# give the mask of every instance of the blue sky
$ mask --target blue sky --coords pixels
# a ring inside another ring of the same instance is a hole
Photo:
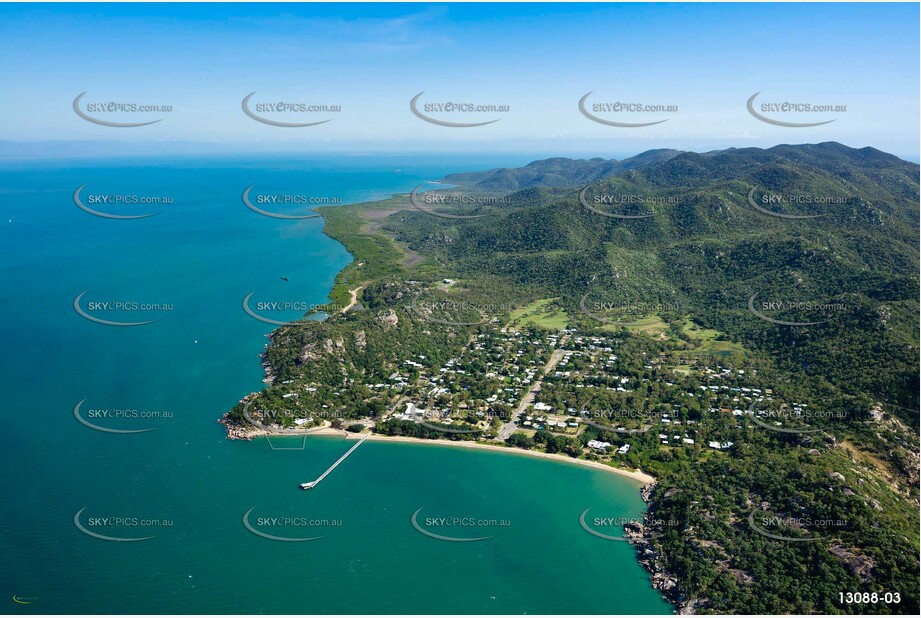
[[[697,150],[836,140],[852,146],[870,146],[917,159],[919,147],[919,8],[917,4],[782,4],[398,4],[0,5],[0,80],[0,140],[51,140],[202,141],[230,146],[328,151],[516,151],[611,154],[665,146]],[[291,129],[266,126],[246,117],[239,106],[243,97],[254,90],[258,99],[342,105],[332,122],[314,127]],[[102,127],[78,118],[71,108],[72,99],[86,90],[86,100],[168,104],[174,108],[155,125],[127,129]],[[507,114],[451,115],[450,120],[502,120],[487,126],[457,129],[428,124],[409,113],[409,100],[422,90],[429,101],[459,101],[510,106]],[[846,113],[775,116],[790,121],[837,118],[832,124],[810,128],[779,127],[756,120],[745,110],[746,99],[760,90],[760,101],[793,101],[847,106]],[[629,121],[668,118],[667,122],[643,128],[610,127],[585,119],[577,109],[578,99],[591,90],[594,102],[625,101],[678,106],[677,113],[605,116]]]

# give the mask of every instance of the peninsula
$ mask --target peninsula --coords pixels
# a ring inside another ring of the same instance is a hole
[[[848,612],[833,591],[900,590],[888,610],[902,613],[918,607],[918,166],[879,151],[826,143],[694,153],[657,149],[623,161],[550,159],[519,168],[450,175],[434,191],[421,188],[380,202],[321,208],[327,234],[343,243],[355,260],[336,277],[328,319],[277,328],[264,352],[267,388],[247,396],[222,419],[231,438],[302,435],[319,431],[487,448],[515,449],[618,471],[645,482],[646,523],[628,530],[657,588],[683,612],[752,613]]]

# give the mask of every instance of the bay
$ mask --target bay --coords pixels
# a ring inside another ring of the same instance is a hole
[[[5,490],[0,498],[0,581],[7,597],[32,599],[30,606],[5,602],[6,613],[665,613],[672,610],[652,588],[630,545],[587,534],[578,521],[585,508],[595,517],[639,517],[644,507],[635,482],[604,471],[517,455],[431,445],[367,441],[315,490],[302,493],[296,484],[315,478],[353,443],[337,438],[241,442],[228,441],[216,420],[242,396],[262,387],[259,354],[272,327],[248,316],[241,307],[245,297],[323,304],[336,274],[352,259],[342,246],[322,233],[322,219],[284,220],[257,215],[242,204],[241,191],[332,196],[345,202],[376,200],[450,173],[524,164],[528,158],[375,156],[173,157],[5,162],[0,166],[0,335],[0,383],[5,401],[0,427],[5,438],[0,463]],[[85,184],[81,195],[169,196],[171,203],[92,206],[128,214],[158,212],[157,216],[127,221],[94,217],[75,206],[73,192]],[[85,319],[74,310],[74,300],[83,292],[79,305],[113,302],[161,305],[157,311],[89,311],[113,321],[156,320],[139,327],[112,327]],[[159,413],[161,417],[96,419],[101,427],[153,430],[122,435],[92,430],[74,418],[77,404],[82,418],[102,409]],[[274,541],[250,532],[242,523],[246,512],[255,529],[278,536],[323,538],[298,542]],[[443,542],[413,527],[413,513],[424,529],[443,536],[492,538],[474,542]],[[86,530],[107,536],[148,540],[113,543],[83,533],[73,519]],[[439,517],[467,522],[444,527]]]

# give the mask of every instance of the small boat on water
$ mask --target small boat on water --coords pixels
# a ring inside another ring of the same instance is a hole
[[[315,485],[315,482],[308,482],[304,483],[301,483],[300,486],[301,489],[304,490],[312,489]]]

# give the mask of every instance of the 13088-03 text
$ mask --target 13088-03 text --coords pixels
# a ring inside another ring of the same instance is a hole
[[[897,592],[839,592],[839,602],[845,604],[876,604],[882,602],[888,604],[897,604],[901,602],[901,595]]]

